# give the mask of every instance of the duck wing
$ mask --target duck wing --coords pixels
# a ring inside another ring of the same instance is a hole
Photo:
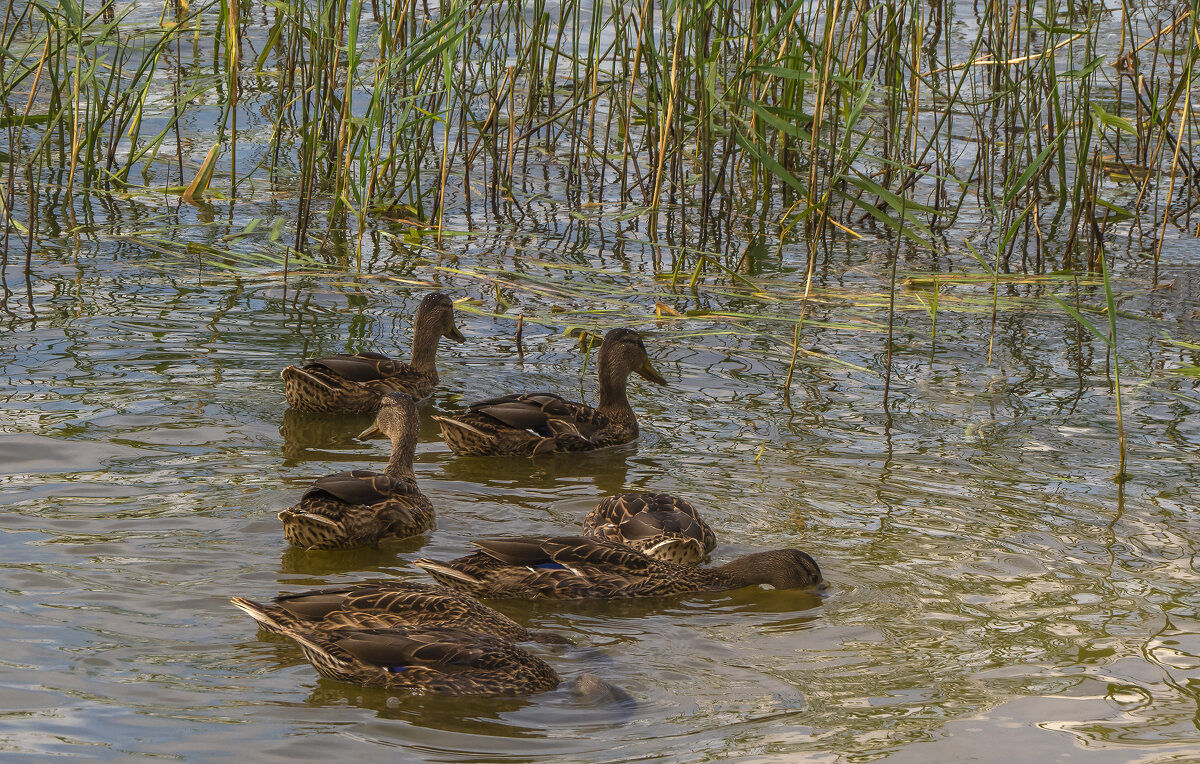
[[[477,540],[472,542],[488,555],[506,564],[532,568],[550,568],[557,566],[573,570],[585,566],[613,570],[623,570],[633,572],[649,571],[656,561],[625,546],[608,541],[580,536],[563,536],[559,537],[517,537]]]
[[[706,527],[695,517],[676,511],[639,512],[620,523],[620,532],[623,537],[630,540],[642,540],[664,535],[675,535],[694,539],[702,543],[706,542]]]
[[[407,629],[400,628],[336,631],[332,634],[338,646],[357,659],[370,664],[392,668],[422,666],[444,671],[463,671],[474,669],[494,668],[500,662],[501,642],[477,633],[449,628]]]
[[[542,434],[549,434],[553,432],[549,426],[552,421],[572,421],[578,418],[580,410],[588,408],[580,404],[571,402],[553,393],[527,393],[497,397],[475,402],[468,406],[472,412],[482,414],[515,429],[529,430]]]
[[[371,581],[316,589],[281,595],[274,599],[274,603],[296,616],[311,620],[319,620],[337,610],[356,611],[384,611],[407,612],[418,602],[427,609],[449,610],[449,603],[463,600],[462,595],[443,587],[416,582],[398,581]]]
[[[448,623],[455,620],[465,624],[472,619],[514,627],[515,630],[522,631],[514,621],[461,593],[443,586],[418,582],[371,582],[357,585],[345,600],[342,607],[347,610],[381,611],[418,617],[427,622],[436,618]]]
[[[321,494],[328,494],[348,504],[357,505],[372,505],[386,500],[404,489],[403,482],[391,478],[386,475],[366,470],[352,470],[319,478],[303,493],[302,500]]]
[[[306,591],[293,594],[283,594],[274,599],[275,604],[297,617],[307,620],[320,620],[324,618],[330,613],[344,608],[347,598],[356,587],[352,586],[332,587]]]
[[[408,364],[377,353],[368,352],[355,355],[341,354],[311,360],[306,366],[321,366],[347,380],[358,382],[370,382],[389,378],[409,371]]]
[[[698,518],[698,512],[690,502],[675,496],[663,493],[625,493],[605,498],[588,514],[584,521],[584,528],[594,527],[607,523],[618,526],[639,513],[660,512],[664,513],[681,512]]]

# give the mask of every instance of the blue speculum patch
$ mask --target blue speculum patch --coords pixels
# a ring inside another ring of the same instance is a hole
[[[543,563],[539,563],[533,566],[534,567],[539,569],[556,570],[565,569],[564,565],[554,562],[545,562]]]

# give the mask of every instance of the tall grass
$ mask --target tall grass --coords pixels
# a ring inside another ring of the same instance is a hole
[[[64,173],[68,195],[120,188],[135,181],[166,185],[171,152],[201,158],[176,142],[180,119],[198,129],[211,122],[214,89],[226,129],[211,128],[226,161],[213,188],[232,195],[236,178],[264,173],[297,193],[296,249],[360,237],[372,212],[403,207],[413,220],[437,228],[467,212],[506,222],[548,190],[568,210],[619,204],[645,212],[650,234],[698,228],[702,241],[724,242],[751,234],[802,239],[811,253],[848,235],[898,235],[937,248],[939,230],[984,219],[1007,243],[1000,267],[1034,271],[1061,266],[1096,268],[1097,205],[1127,211],[1139,229],[1190,231],[1197,188],[1193,86],[1200,54],[1192,8],[1127,6],[1114,15],[1094,5],[976,2],[973,37],[949,3],[783,2],[724,0],[667,3],[567,0],[499,3],[338,0],[270,3],[265,28],[236,0],[200,4],[154,29],[138,29],[106,5],[90,15],[74,0],[10,5],[3,21],[4,209],[8,223],[29,193],[22,169],[31,167],[35,185]],[[249,146],[238,136],[243,112],[265,108],[274,125]]]
[[[87,8],[76,0],[10,3],[0,24],[0,213],[4,217],[3,255],[24,246],[28,271],[40,220],[73,216],[93,203],[141,186],[178,194],[184,203],[225,196],[232,207],[265,195],[284,196],[294,212],[282,265],[285,282],[296,257],[363,267],[363,239],[379,220],[403,221],[410,243],[438,242],[459,228],[519,226],[532,215],[619,222],[654,243],[656,270],[694,289],[706,274],[748,284],[740,270],[770,240],[805,258],[805,285],[791,339],[787,391],[801,348],[815,264],[846,240],[873,237],[890,240],[889,338],[894,325],[900,252],[961,255],[964,236],[992,286],[992,328],[1003,275],[1090,271],[1110,282],[1103,244],[1114,223],[1154,241],[1147,254],[1156,280],[1163,240],[1200,234],[1193,215],[1200,205],[1195,86],[1200,62],[1199,3],[1150,5],[978,0],[967,6],[941,0],[873,3],[862,0],[667,0],[521,0],[282,0],[256,6],[237,0],[166,6],[158,23],[132,18],[136,6]],[[936,321],[941,282],[923,306]],[[885,385],[892,385],[890,339]]]

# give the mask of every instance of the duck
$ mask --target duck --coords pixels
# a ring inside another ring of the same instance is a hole
[[[295,626],[283,632],[297,643],[306,658],[321,676],[335,681],[365,686],[376,686],[422,693],[458,695],[527,695],[556,689],[562,680],[551,666],[528,650],[500,637],[448,626],[444,627],[404,627],[353,629],[309,629]]]
[[[440,583],[479,598],[561,599],[655,597],[697,592],[728,590],[763,584],[779,589],[814,588],[822,583],[821,571],[811,556],[797,549],[779,549],[746,555],[720,566],[706,568],[687,566],[657,559],[615,542],[583,536],[515,537],[472,541],[481,550],[470,555],[445,562],[422,558],[413,562]]]
[[[444,440],[455,454],[473,456],[522,455],[531,456],[561,452],[583,452],[629,442],[638,437],[638,423],[627,396],[628,376],[634,373],[656,384],[665,385],[666,381],[652,366],[640,333],[628,328],[616,328],[605,334],[598,354],[599,404],[594,408],[548,392],[520,393],[473,402],[466,413],[434,417],[440,424]]]
[[[433,528],[434,507],[417,485],[413,470],[413,462],[420,426],[420,419],[414,399],[406,393],[390,393],[383,398],[374,426],[361,434],[360,439],[381,432],[391,439],[392,447],[389,463],[383,473],[364,470],[347,471],[319,478],[305,492],[297,504],[278,513],[286,539],[295,546],[310,549],[345,549],[376,544],[382,541],[409,537]]]
[[[412,581],[369,581],[279,595],[268,605],[241,597],[230,598],[233,605],[249,615],[268,631],[286,636],[295,631],[331,631],[407,627],[451,627],[499,637],[514,642],[531,641],[549,644],[571,644],[566,638],[553,632],[530,630],[472,597],[441,585]]]
[[[353,414],[371,414],[377,411],[384,396],[391,392],[404,392],[419,400],[431,395],[439,381],[435,360],[440,337],[460,343],[465,339],[455,324],[453,302],[447,295],[435,292],[424,297],[414,316],[412,360],[406,363],[378,353],[340,354],[312,360],[302,366],[290,365],[281,372],[285,387],[285,399],[290,406],[301,411]]]
[[[616,542],[658,559],[682,565],[698,565],[715,549],[716,539],[711,527],[701,518],[695,506],[686,500],[666,493],[625,493],[603,499],[586,517],[582,524],[585,536]]]

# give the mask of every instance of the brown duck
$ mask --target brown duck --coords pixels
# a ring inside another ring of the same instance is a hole
[[[319,478],[303,495],[299,503],[279,513],[286,539],[295,546],[311,549],[352,548],[415,535],[431,528],[433,524],[434,508],[417,486],[413,470],[413,459],[420,427],[419,414],[412,396],[402,393],[392,393],[384,397],[374,427],[362,435],[380,431],[391,439],[392,449],[388,465],[383,474],[360,469]]]
[[[480,598],[568,599],[664,596],[692,592],[725,590],[760,584],[786,589],[810,587],[821,583],[821,574],[816,562],[806,553],[790,548],[750,554],[720,566],[709,568],[690,567],[655,559],[616,542],[579,536],[558,537],[519,537],[473,541],[482,551],[447,562],[423,559],[413,562],[441,583]]]
[[[435,358],[440,338],[444,337],[460,343],[465,339],[454,323],[453,303],[449,297],[440,293],[431,293],[421,301],[414,318],[412,361],[405,363],[377,353],[341,354],[313,360],[301,367],[290,365],[281,372],[285,385],[285,397],[291,407],[305,411],[348,413],[373,413],[378,409],[383,396],[391,392],[404,392],[418,399],[430,396],[438,383]]]
[[[561,682],[559,675],[542,659],[503,638],[450,627],[397,627],[393,628],[323,630],[289,629],[285,633],[297,643],[306,657],[320,675],[329,679],[366,686],[381,686],[418,692],[460,695],[524,695],[555,689]]]
[[[663,493],[628,493],[606,498],[587,515],[583,522],[584,535],[623,544],[652,557],[683,565],[698,565],[716,546],[715,534],[691,503],[681,498]]]
[[[452,627],[494,636],[516,642],[531,641],[565,645],[569,640],[552,632],[530,630],[470,596],[440,585],[408,581],[380,581],[357,583],[280,595],[269,606],[237,596],[232,598],[233,604],[248,614],[267,630],[286,636],[295,631],[313,631],[362,630],[404,627]]]
[[[254,618],[264,628],[293,639],[320,675],[337,681],[429,693],[464,695],[520,695],[552,690],[560,685],[561,678],[546,662],[511,642],[521,640],[566,644],[561,635],[528,630],[464,594],[433,584],[394,581],[361,583],[278,596],[270,606],[235,596],[233,604]],[[572,694],[586,701],[632,703],[630,696],[592,674],[584,673],[567,683]]]
[[[599,404],[596,408],[567,400],[553,393],[523,393],[488,399],[470,404],[468,413],[438,417],[445,441],[457,455],[534,455],[550,453],[587,451],[632,441],[638,434],[638,423],[627,396],[628,376],[633,373],[658,384],[666,383],[649,361],[643,341],[636,331],[623,328],[610,330],[605,336],[598,354]]]

